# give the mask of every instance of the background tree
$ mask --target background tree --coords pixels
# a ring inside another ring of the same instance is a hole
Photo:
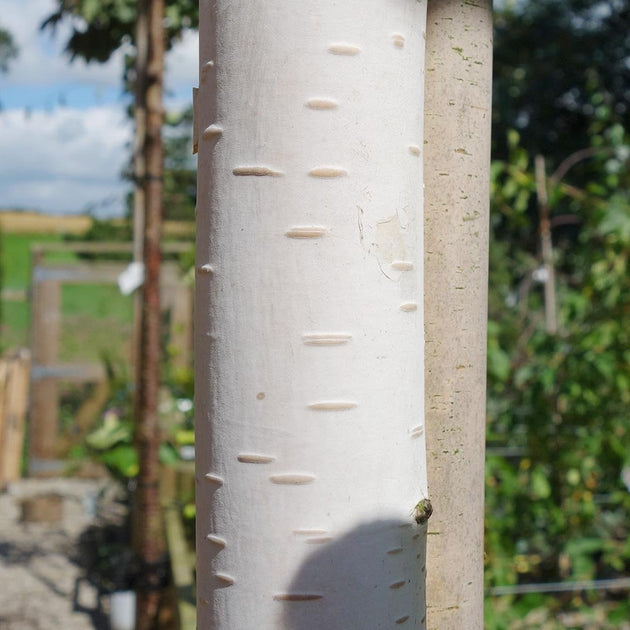
[[[626,61],[630,44],[627,32],[629,2],[543,1],[512,4],[497,12],[495,44],[495,96],[490,278],[488,366],[488,441],[486,528],[487,585],[497,585],[618,578],[628,574],[629,558],[627,523],[630,439],[627,415],[629,396],[627,251],[630,222],[630,181],[628,177],[630,78]],[[599,613],[613,626],[629,617],[626,599],[604,591],[577,591],[573,597],[537,594],[489,599],[487,628],[501,628],[531,612],[538,626],[567,627],[562,614],[578,610],[583,622]],[[547,280],[540,243],[540,220],[535,164],[538,153],[547,159],[546,182],[556,284],[558,331],[553,335],[546,331],[544,285]]]
[[[139,461],[138,487],[134,497],[133,538],[141,568],[137,592],[136,629],[148,630],[156,626],[160,598],[160,589],[164,586],[166,555],[159,492],[159,457],[160,435],[158,420],[158,401],[160,366],[160,294],[159,289],[163,178],[162,126],[164,117],[162,92],[165,42],[167,34],[164,28],[165,9],[163,0],[143,0],[137,3],[90,0],[76,3],[62,0],[58,11],[47,19],[43,26],[54,27],[61,19],[70,18],[74,30],[66,46],[72,57],[79,55],[88,60],[104,61],[134,33],[138,57],[135,70],[135,110],[136,132],[134,168],[136,195],[134,226],[138,232],[142,226],[142,259],[144,263],[145,278],[141,294],[141,311],[137,357],[135,438]],[[171,3],[168,17],[176,32],[181,32],[183,22],[180,4]],[[191,4],[183,3],[184,10],[191,10]],[[139,235],[137,231],[133,238],[139,246]],[[143,211],[143,221],[138,215]]]
[[[509,153],[507,130],[516,129],[521,135],[521,144],[530,154],[541,153],[551,160],[552,168],[571,153],[589,146],[589,128],[602,120],[627,125],[630,114],[630,68],[627,62],[630,51],[628,24],[630,20],[630,2],[626,0],[597,1],[587,0],[540,0],[523,2],[506,2],[507,8],[496,10],[493,115],[494,159],[506,159]]]
[[[164,218],[168,220],[185,221],[195,221],[196,194],[196,164],[192,154],[192,141],[191,132],[193,125],[193,111],[191,107],[179,112],[166,115],[166,126],[164,130]]]
[[[127,174],[135,183],[143,180],[143,165],[138,162],[142,154],[144,121],[143,106],[138,107],[138,101],[142,101],[141,79],[138,75],[137,52],[138,27],[137,22],[137,0],[59,0],[58,9],[45,20],[42,27],[53,29],[62,21],[72,24],[72,32],[66,43],[66,51],[72,59],[81,58],[89,62],[107,62],[115,51],[123,49],[126,53],[121,75],[125,90],[135,95],[131,112],[134,117],[136,133],[133,156]],[[164,208],[166,218],[191,220],[194,216],[194,169],[184,153],[190,149],[183,146],[190,144],[190,128],[184,128],[192,124],[192,109],[188,108],[182,112],[169,114],[166,120],[170,129],[165,132]],[[196,29],[198,25],[198,2],[194,0],[166,0],[165,5],[166,50],[170,49],[188,29]],[[142,232],[142,221],[137,221],[137,232]],[[142,191],[136,188],[136,198],[142,198]],[[141,30],[146,38],[146,27],[142,25]]]
[[[71,59],[81,58],[89,62],[105,62],[109,60],[113,52],[129,44],[129,53],[124,69],[124,81],[133,81],[133,53],[136,35],[137,0],[58,0],[58,8],[42,23],[42,28],[54,28],[62,21],[71,25],[72,32],[66,43],[66,50]],[[170,49],[174,42],[178,40],[186,29],[198,27],[198,2],[194,0],[165,0],[165,22],[166,50]]]
[[[136,630],[151,630],[156,627],[162,589],[166,586],[165,571],[167,551],[165,545],[159,487],[160,475],[159,451],[161,440],[158,410],[161,367],[161,328],[160,293],[161,239],[163,196],[163,163],[162,130],[164,117],[163,88],[165,35],[163,26],[164,16],[164,0],[140,0],[138,7],[138,22],[146,26],[146,70],[138,65],[138,76],[142,75],[145,89],[136,91],[136,102],[141,102],[144,108],[144,140],[142,150],[144,216],[142,258],[144,265],[144,281],[141,291],[140,340],[137,357],[138,365],[136,388],[136,413],[135,442],[137,446],[139,468],[134,505],[134,543],[141,565],[140,582],[137,586]]]

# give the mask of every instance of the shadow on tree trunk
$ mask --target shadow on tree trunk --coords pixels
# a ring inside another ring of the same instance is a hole
[[[338,630],[350,628],[368,628],[383,627],[420,628],[425,626],[425,589],[426,525],[417,525],[410,521],[381,520],[361,525],[339,539],[331,539],[324,535],[304,535],[304,544],[314,547],[314,551],[304,562],[285,593],[277,593],[274,597],[284,608],[282,627],[288,630]]]

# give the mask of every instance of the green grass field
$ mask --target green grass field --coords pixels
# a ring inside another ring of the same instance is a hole
[[[0,233],[0,265],[3,275],[1,285],[3,289],[22,289],[28,287],[30,280],[30,265],[29,248],[32,243],[49,243],[60,242],[62,239],[60,235],[52,234],[48,235],[36,234],[6,234]],[[72,254],[56,254],[57,259],[73,259]]]
[[[131,297],[122,296],[115,285],[94,284],[62,285],[62,317],[59,361],[85,360],[100,360],[104,354],[116,359],[126,359],[129,355],[129,339],[131,332],[133,312],[133,302]],[[29,250],[32,243],[47,242],[59,242],[63,239],[60,235],[25,234],[0,234],[0,267],[2,271],[1,286],[8,298],[1,301],[1,347],[5,350],[28,345],[30,318],[30,306],[27,299],[19,299],[20,292],[26,297],[30,284],[30,259]],[[77,256],[65,251],[47,255],[47,261],[72,262]]]

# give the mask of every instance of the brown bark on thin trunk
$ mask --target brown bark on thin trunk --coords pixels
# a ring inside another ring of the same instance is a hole
[[[139,472],[136,505],[137,510],[135,543],[142,570],[137,596],[136,630],[149,630],[156,627],[160,597],[165,549],[159,490],[159,446],[160,442],[158,416],[159,367],[160,351],[160,307],[159,276],[161,257],[160,247],[162,212],[162,150],[161,129],[163,120],[162,87],[164,48],[164,33],[163,28],[164,0],[142,0],[139,4],[139,14],[147,12],[149,37],[146,94],[146,126],[145,157],[146,171],[144,191],[146,204],[145,208],[144,253],[145,277],[143,293],[140,362],[140,378],[138,396],[139,414],[136,432],[136,440],[139,457]]]
[[[145,216],[145,180],[146,172],[145,155],[146,133],[146,101],[147,79],[148,49],[148,17],[146,9],[146,2],[139,2],[135,36],[136,40],[135,85],[134,119],[135,129],[133,167],[134,175],[133,239],[133,262],[143,262],[143,247]],[[134,314],[131,359],[134,371],[134,383],[136,388],[135,411],[138,411],[137,391],[140,378],[140,333],[142,317],[142,292],[137,290],[134,294]]]

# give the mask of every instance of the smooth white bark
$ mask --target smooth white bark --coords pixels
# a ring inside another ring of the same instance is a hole
[[[424,627],[424,551],[426,526],[414,522],[414,506],[426,496],[423,406],[422,124],[425,2],[414,0],[328,0],[315,3],[283,0],[204,0],[201,5],[200,147],[198,213],[196,335],[198,628],[218,630]]]
[[[427,626],[436,630],[470,630],[483,628],[483,542],[487,289],[492,43],[492,1],[430,0],[428,9],[424,160],[426,189],[425,234],[425,289],[427,458],[430,492],[434,513],[430,521],[427,552]]]

